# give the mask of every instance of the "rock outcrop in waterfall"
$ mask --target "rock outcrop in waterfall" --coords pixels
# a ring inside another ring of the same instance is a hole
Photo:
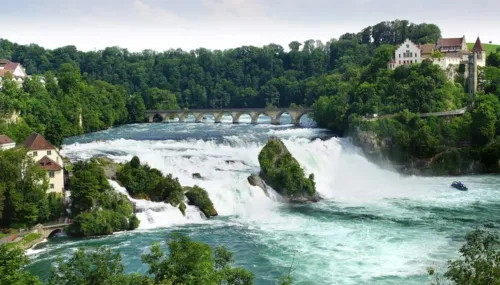
[[[259,154],[259,161],[261,170],[259,175],[264,181],[281,195],[286,198],[291,202],[316,202],[320,199],[316,192],[313,173],[306,177],[304,170],[288,150],[282,141],[276,137],[271,137]],[[249,180],[255,181],[255,178],[249,177]]]

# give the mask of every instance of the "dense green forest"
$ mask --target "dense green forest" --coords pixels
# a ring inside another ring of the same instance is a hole
[[[440,29],[434,24],[416,24],[398,20],[390,22],[383,22],[367,28],[356,34],[349,33],[325,43],[319,41],[291,42],[287,49],[274,43],[261,47],[246,46],[222,51],[201,49],[189,51],[180,50],[131,52],[118,47],[110,47],[103,50],[84,52],[70,46],[49,50],[35,44],[21,45],[0,39],[0,56],[22,64],[29,74],[43,76],[46,82],[45,86],[35,78],[26,81],[21,89],[7,79],[0,93],[0,114],[7,116],[14,110],[20,110],[22,119],[16,127],[0,126],[0,132],[6,133],[18,142],[29,134],[31,129],[42,134],[55,145],[60,145],[64,137],[100,130],[116,124],[143,121],[145,108],[201,108],[287,106],[291,104],[310,106],[322,96],[329,96],[338,93],[348,97],[362,82],[369,82],[368,90],[356,92],[360,98],[352,98],[369,102],[352,111],[361,112],[378,110],[384,102],[376,97],[391,97],[389,87],[377,88],[374,95],[370,87],[378,81],[380,86],[392,75],[385,68],[395,45],[407,38],[419,43],[435,42],[441,35]],[[448,98],[457,90],[437,78],[435,83],[442,92],[439,96]],[[345,120],[340,123],[320,123],[342,133]],[[400,110],[405,102],[394,100],[394,105],[386,111]],[[431,110],[444,106],[428,104],[422,108]],[[337,98],[341,103],[351,98]],[[458,100],[451,100],[446,104],[453,105]],[[406,90],[396,90],[401,94]]]
[[[20,111],[21,118],[16,125],[0,124],[0,133],[6,133],[17,141],[21,141],[33,130],[42,134],[55,145],[61,145],[64,137],[100,130],[118,124],[144,121],[144,110],[151,108],[196,108],[288,106],[292,105],[313,106],[313,117],[319,126],[331,129],[336,135],[345,136],[360,124],[360,117],[370,114],[392,114],[403,112],[417,113],[457,109],[468,105],[471,99],[464,91],[468,86],[461,73],[452,83],[440,68],[429,61],[393,70],[387,70],[387,62],[393,55],[396,45],[408,38],[417,43],[435,43],[441,36],[440,28],[432,24],[416,24],[398,20],[368,27],[357,33],[347,33],[326,43],[310,40],[303,43],[291,42],[287,48],[274,44],[259,47],[247,46],[220,51],[203,49],[188,51],[179,50],[130,52],[126,49],[111,47],[98,51],[82,52],[71,46],[48,50],[35,44],[21,45],[0,39],[0,57],[22,63],[30,74],[44,76],[45,86],[35,76],[18,89],[16,83],[6,79],[0,93],[0,113],[7,117],[15,110]],[[479,129],[461,125],[460,136],[447,136],[451,131],[436,127],[446,124],[422,121],[412,125],[407,121],[387,119],[394,128],[363,126],[380,134],[392,132],[393,145],[402,146],[394,149],[405,154],[395,158],[402,160],[409,157],[430,158],[447,147],[457,147],[467,144],[482,148],[490,145],[498,134],[497,119],[500,115],[495,104],[487,106],[480,102],[494,102],[499,97],[500,67],[500,52],[488,54],[487,65],[480,73],[481,92],[476,96],[478,111],[471,110],[464,118],[472,118],[471,125],[496,125],[494,134],[486,126]],[[394,130],[399,131],[400,139],[396,139]],[[477,152],[473,152],[474,159],[482,155]]]

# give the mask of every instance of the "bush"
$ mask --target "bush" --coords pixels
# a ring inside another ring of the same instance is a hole
[[[261,168],[261,174],[268,184],[281,194],[291,197],[298,196],[314,196],[316,192],[315,187],[314,176],[312,173],[307,179],[304,172],[304,171],[298,162],[290,153],[280,139],[276,138],[271,138],[263,148],[259,155],[259,161]]]
[[[141,165],[139,158],[135,156],[130,162],[125,164],[123,168],[117,172],[117,179],[127,190],[133,197],[141,199],[146,199],[157,202],[167,202],[175,206],[176,206],[183,201],[183,189],[177,178],[175,178],[170,174],[165,176],[157,169],[152,168],[146,164]]]
[[[129,222],[129,226],[128,230],[133,230],[139,227],[140,223],[140,220],[136,217],[138,216],[134,215],[130,218]]]
[[[115,231],[120,231],[137,228],[139,221],[133,214],[133,206],[124,194],[118,193],[110,186],[104,174],[103,170],[96,161],[92,160],[87,162],[79,162],[74,165],[74,172],[71,181],[71,205],[73,222],[68,228],[67,234],[75,236],[84,236],[104,235],[111,234]]]
[[[71,222],[73,223],[68,226],[67,233],[73,236],[85,237],[90,236],[109,235],[116,231],[122,231],[130,229],[131,226],[127,217],[120,213],[109,210],[96,210],[89,212],[80,214]]]
[[[208,195],[207,191],[202,188],[198,186],[188,187],[185,188],[187,192],[185,194],[189,201],[189,204],[197,207],[204,213],[206,217],[210,217],[217,216],[218,214],[214,207],[214,206]]]

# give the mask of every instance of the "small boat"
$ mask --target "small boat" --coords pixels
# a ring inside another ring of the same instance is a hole
[[[454,181],[451,185],[451,187],[452,187],[458,190],[463,191],[467,191],[468,189],[463,183],[458,181]]]

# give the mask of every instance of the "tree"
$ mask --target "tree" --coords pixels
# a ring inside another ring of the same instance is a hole
[[[477,145],[484,145],[492,141],[495,135],[497,118],[493,108],[489,105],[485,104],[481,104],[472,112],[472,124],[471,128],[472,134],[472,142]]]
[[[69,260],[65,261],[59,256],[57,266],[53,267],[50,277],[48,281],[48,285],[85,285],[89,284],[96,285],[114,285],[141,284],[139,283],[130,283],[132,276],[124,275],[124,268],[120,253],[113,253],[110,249],[101,248],[96,251],[88,253],[84,249],[80,248],[73,255]]]
[[[214,253],[212,249],[209,245],[202,243],[193,241],[189,238],[183,235],[173,234],[168,242],[168,257],[162,252],[159,244],[154,244],[151,249],[151,252],[142,256],[142,261],[150,266],[148,274],[152,275],[156,283],[165,282],[175,284],[202,284],[213,285],[217,284],[248,285],[253,284],[254,275],[243,269],[230,267],[233,261],[232,254],[223,247],[217,247]]]
[[[460,258],[456,260],[448,261],[448,269],[443,276],[457,285],[471,285],[494,284],[498,284],[500,277],[500,241],[497,233],[478,229],[468,233],[465,239],[466,243],[460,248]],[[430,268],[428,273],[435,276],[437,280],[434,284],[438,285],[442,283],[440,277],[434,269]]]
[[[13,149],[0,151],[0,203],[0,210],[3,214],[0,214],[0,224],[7,227],[16,222],[20,226],[32,226],[41,218],[40,207],[47,204],[46,192],[48,188],[48,180],[45,171],[38,167],[31,156],[27,155],[25,149]]]
[[[142,97],[138,94],[135,94],[130,97],[128,102],[127,104],[127,108],[129,116],[128,120],[130,121],[128,122],[143,122],[145,119],[145,114],[146,108],[143,101]]]
[[[133,212],[133,206],[124,194],[121,194],[114,191],[107,180],[103,170],[95,160],[77,162],[73,166],[73,175],[70,179],[71,191],[71,215],[73,222],[68,226],[67,233],[74,236],[88,236],[107,235],[117,231],[132,230],[138,227],[138,222]]]
[[[36,276],[32,276],[25,268],[30,262],[30,259],[25,255],[23,250],[19,247],[15,247],[9,248],[5,243],[0,246],[0,284],[19,285],[40,285],[42,284]]]

